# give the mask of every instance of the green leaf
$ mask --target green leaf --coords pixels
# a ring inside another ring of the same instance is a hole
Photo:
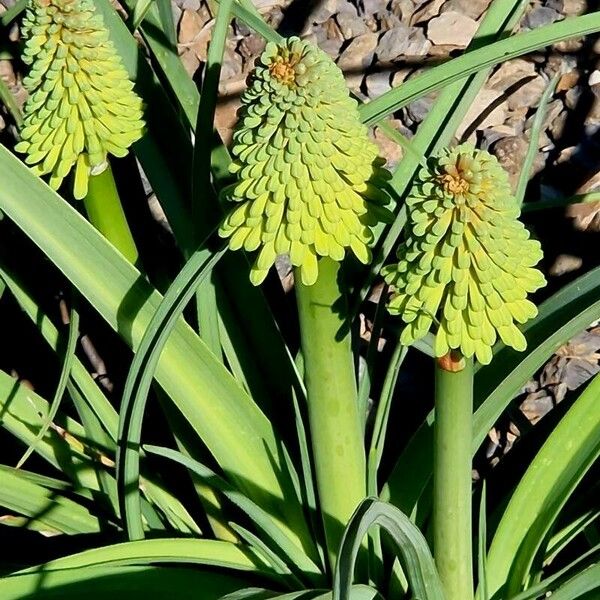
[[[150,445],[145,445],[144,450],[149,453],[158,455],[176,462],[188,468],[213,488],[219,491],[233,504],[246,514],[260,533],[263,541],[268,540],[271,547],[286,563],[297,576],[307,578],[315,584],[321,580],[319,568],[301,552],[297,548],[294,544],[275,527],[273,519],[264,509],[257,505],[218,476],[207,467],[195,460],[169,448]]]
[[[585,600],[593,600],[598,597],[597,595],[600,588],[600,564],[595,564],[576,575],[552,594],[552,600],[574,600],[578,599]]]
[[[395,507],[373,498],[367,498],[359,505],[347,526],[343,536],[334,574],[333,600],[344,600],[349,597],[356,559],[363,540],[371,526],[378,525],[387,532],[397,552],[401,555],[404,569],[410,584],[413,596],[422,600],[444,600],[441,584],[427,543],[422,534],[408,518]]]
[[[600,454],[600,409],[600,375],[597,375],[561,420],[530,465],[514,492],[496,530],[490,549],[488,559],[489,588],[492,595],[503,589],[506,596],[520,591],[525,583],[533,560],[547,534],[578,483]]]
[[[188,326],[179,319],[158,361],[156,378],[210,450],[227,475],[260,504],[269,507],[280,517],[283,529],[294,529],[301,537],[303,520],[290,477],[281,463],[278,445],[271,423]],[[142,337],[161,301],[161,297],[132,266],[97,233],[86,221],[4,148],[0,148],[0,167],[5,175],[0,190],[0,207],[42,250],[109,324],[136,350]],[[23,197],[29,198],[27,203],[22,202]]]
[[[364,123],[370,126],[416,99],[485,68],[498,64],[569,38],[584,36],[600,30],[600,24],[597,15],[592,14],[570,18],[498,41],[467,53],[444,64],[430,69],[424,73],[383,94],[367,104],[360,106],[361,117]]]
[[[250,583],[237,574],[235,576],[202,570],[185,568],[148,566],[142,567],[90,567],[47,572],[42,564],[37,571],[13,575],[0,579],[0,596],[4,600],[72,600],[106,600],[106,598],[126,598],[132,600],[190,600],[191,590],[201,590],[203,600],[219,600],[225,595],[241,587],[247,587]]]
[[[67,344],[64,353],[58,384],[48,412],[44,421],[34,440],[29,446],[17,465],[18,470],[35,450],[37,444],[45,435],[53,421],[59,409],[74,362],[76,347],[79,335],[79,315],[76,309],[72,308],[70,313]]]
[[[119,434],[117,456],[117,473],[120,502],[128,534],[130,539],[141,539],[144,535],[142,521],[139,482],[140,439],[144,414],[149,392],[160,356],[175,326],[200,283],[221,257],[224,251],[212,255],[203,247],[193,255],[171,285],[148,324],[134,357],[126,380],[119,412]]]
[[[3,465],[0,469],[0,474],[2,485],[0,485],[0,505],[27,517],[29,517],[51,529],[68,534],[91,533],[100,531],[100,525],[98,519],[85,508],[76,502],[63,496],[54,489],[48,489],[33,481],[21,471],[4,466]],[[0,592],[0,597],[4,598]]]
[[[520,174],[515,193],[515,198],[519,206],[522,206],[534,161],[538,152],[538,146],[541,130],[544,123],[550,101],[553,95],[559,80],[561,74],[557,73],[554,77],[545,90],[541,97],[538,105],[530,132],[530,138],[527,151]]]

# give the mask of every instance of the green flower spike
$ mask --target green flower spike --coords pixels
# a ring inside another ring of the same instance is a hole
[[[86,196],[89,176],[103,171],[107,165],[107,152],[119,157],[126,155],[128,147],[141,137],[143,128],[141,101],[136,94],[105,27],[101,14],[96,14],[93,0],[30,0],[22,29],[26,42],[23,59],[31,68],[23,83],[30,95],[24,109],[25,115],[21,136],[22,140],[16,147],[17,151],[27,154],[25,160],[37,175],[51,174],[49,184],[57,190],[65,178],[75,166],[74,195],[78,200]]]
[[[408,217],[405,242],[398,251],[399,263],[383,269],[385,280],[396,290],[389,303],[389,312],[400,315],[406,324],[401,336],[401,343],[409,344],[426,335],[435,321],[437,328],[434,350],[437,357],[445,356],[450,350],[459,350],[466,358],[475,355],[482,364],[488,364],[492,357],[491,349],[498,335],[505,344],[521,352],[526,346],[526,339],[514,323],[525,323],[537,314],[536,306],[525,297],[545,284],[544,275],[534,267],[542,257],[540,243],[530,239],[528,232],[518,218],[520,209],[511,193],[507,175],[493,156],[466,144],[445,152],[421,171],[407,203]]]
[[[240,204],[226,219],[220,229],[220,236],[229,238],[230,249],[260,250],[251,272],[251,282],[256,285],[262,282],[279,254],[289,254],[291,262],[299,271],[304,285],[312,285],[318,276],[318,258],[327,256],[338,262],[343,259],[346,248],[350,248],[361,262],[368,264],[373,237],[370,227],[392,215],[384,206],[390,199],[380,188],[390,175],[383,167],[384,161],[377,157],[377,146],[367,138],[367,128],[360,123],[356,101],[351,99],[341,71],[323,51],[293,36],[277,44],[269,43],[258,61],[248,88],[242,97],[242,112],[233,140],[233,173],[237,173],[238,181],[229,192],[230,198]]]

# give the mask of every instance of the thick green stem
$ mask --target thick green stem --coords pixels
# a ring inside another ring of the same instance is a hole
[[[328,258],[322,258],[319,262],[319,277],[313,286],[305,286],[300,282],[300,273],[296,272],[296,289],[307,394],[309,420],[318,491],[321,506],[330,563],[333,567],[344,528],[359,503],[366,496],[365,454],[359,414],[350,335],[345,326],[344,312],[340,313],[341,295],[337,280],[339,264]]]
[[[471,600],[473,596],[472,551],[472,502],[471,498],[473,382],[473,360],[448,355],[436,363],[435,389],[433,527],[434,557],[448,600]],[[452,370],[464,365],[464,369],[457,371]]]
[[[83,202],[90,221],[98,231],[102,233],[131,263],[136,264],[138,257],[138,251],[126,218],[115,183],[110,164],[102,173],[90,176],[87,195]]]

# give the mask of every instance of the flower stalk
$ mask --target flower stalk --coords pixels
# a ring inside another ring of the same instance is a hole
[[[448,600],[471,600],[473,596],[472,549],[472,495],[471,486],[473,386],[473,359],[464,359],[459,353],[453,352],[436,361],[435,374],[435,413],[434,432],[433,541],[435,562]]]
[[[134,265],[138,262],[139,254],[124,212],[110,165],[102,173],[90,176],[88,183],[88,191],[83,200],[88,217],[91,223],[109,241]]]
[[[313,285],[305,285],[299,276],[296,280],[296,291],[301,337],[301,344],[304,361],[309,420],[318,491],[330,563],[333,568],[344,528],[357,506],[366,495],[365,460],[361,423],[358,411],[357,390],[354,372],[350,335],[347,331],[338,283],[339,263],[324,257],[319,263],[319,275]]]

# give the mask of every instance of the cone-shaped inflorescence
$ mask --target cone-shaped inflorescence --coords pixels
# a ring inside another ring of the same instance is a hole
[[[292,264],[299,268],[302,282],[310,286],[317,278],[319,257],[328,256],[337,261],[343,260],[346,248],[350,248],[361,262],[368,263],[373,236],[370,227],[391,216],[383,206],[389,201],[381,186],[390,176],[377,156],[377,147],[367,138],[367,128],[360,123],[356,103],[350,96],[341,71],[323,51],[297,38],[290,38],[278,44],[269,43],[259,59],[248,88],[242,98],[243,107],[233,141],[234,162],[231,170],[238,175],[238,182],[232,188],[229,198],[241,204],[226,218],[219,233],[228,238],[230,249],[260,250],[250,273],[253,284],[261,283],[278,255],[289,254]]]
[[[505,344],[519,350],[525,350],[526,340],[515,323],[523,323],[537,314],[536,306],[525,297],[545,284],[544,275],[534,267],[542,257],[541,244],[531,239],[523,224],[518,221],[519,209],[511,193],[507,175],[493,156],[466,144],[451,150],[445,150],[440,157],[430,161],[429,168],[423,168],[407,202],[408,216],[405,241],[398,250],[399,263],[385,268],[384,276],[395,292],[389,303],[389,312],[400,315],[406,324],[400,339],[406,345],[426,335],[432,326],[437,330],[435,341],[435,356],[442,357],[452,350],[458,350],[466,357],[475,356],[481,363],[488,364],[492,356],[491,348],[499,336]]]
[[[25,161],[39,175],[50,174],[50,186],[57,190],[65,178],[75,166],[74,195],[78,200],[86,196],[89,175],[100,172],[107,166],[107,152],[119,157],[126,155],[128,147],[141,137],[143,128],[141,99],[133,92],[133,86],[109,37],[101,15],[96,13],[93,0],[29,0],[27,12],[23,23],[23,33],[26,40],[23,60],[30,65],[30,72],[23,82],[30,95],[25,107],[24,126],[21,131],[22,140],[16,147],[17,151],[27,154]]]

